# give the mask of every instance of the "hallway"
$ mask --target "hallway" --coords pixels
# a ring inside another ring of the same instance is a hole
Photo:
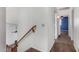
[[[72,9],[73,10],[72,8],[68,8],[64,7],[66,8],[56,8],[55,19],[55,26],[56,24],[55,29],[56,29],[55,32],[56,35],[54,44],[53,45],[53,46],[50,51],[53,52],[76,52],[74,45],[74,38],[72,33],[74,33],[73,29],[74,25],[73,27],[73,20],[74,22],[72,14],[73,14],[73,13]]]

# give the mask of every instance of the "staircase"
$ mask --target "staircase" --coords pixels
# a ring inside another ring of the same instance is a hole
[[[70,37],[69,37],[67,32],[62,32],[55,41],[54,45],[53,46],[50,51],[51,52],[76,52],[76,51],[74,47],[73,42]]]
[[[38,50],[33,48],[29,48],[29,49],[24,52],[41,52]]]
[[[33,32],[34,33],[36,29],[36,25],[35,25],[31,27],[28,32],[25,33],[19,40],[18,42],[16,39],[15,43],[14,43],[10,45],[6,45],[6,52],[17,52],[18,43],[22,41],[24,37],[25,38],[30,32]],[[35,52],[39,51],[33,48],[31,48],[27,50],[27,52],[34,51],[32,52],[36,51]]]

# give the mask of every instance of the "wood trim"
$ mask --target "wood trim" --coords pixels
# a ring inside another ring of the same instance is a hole
[[[34,48],[30,48],[24,52],[42,52]]]
[[[27,35],[30,31],[35,32],[36,28],[36,25],[34,25],[30,30],[21,37],[19,41],[17,41],[17,44]]]
[[[10,45],[6,45],[6,51],[9,52],[7,51],[12,52],[17,52],[18,43],[30,32],[33,31],[31,32],[35,32],[36,28],[36,25],[35,25],[30,29],[29,30],[29,31],[22,36],[18,42],[16,39],[15,43],[14,43]],[[38,51],[38,50],[31,48],[31,50]]]

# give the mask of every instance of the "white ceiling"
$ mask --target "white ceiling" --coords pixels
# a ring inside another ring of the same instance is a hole
[[[18,8],[16,7],[7,7],[6,10],[6,23],[18,24]]]

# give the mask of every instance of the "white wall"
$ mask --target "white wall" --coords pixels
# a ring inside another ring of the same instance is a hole
[[[79,8],[77,7],[75,8],[74,9],[74,41],[76,49],[78,52],[79,46]]]
[[[48,35],[48,50],[49,52],[54,43],[55,39],[55,29],[56,31],[55,26],[55,9],[53,8],[49,8],[48,11],[48,16],[47,14],[48,17],[46,25],[47,23],[47,27],[48,31],[46,32]],[[46,30],[46,29],[45,28],[45,30]]]
[[[17,24],[18,26],[18,16],[19,12],[18,14],[18,8],[16,7],[6,7],[6,44],[10,45],[14,43],[17,38],[17,33],[13,33],[11,32],[16,30],[16,28]]]
[[[17,24],[18,24],[18,8],[16,7],[6,7],[6,23]]]
[[[32,12],[32,8],[19,8],[19,16],[18,14],[19,18],[18,31],[18,40],[30,29],[34,24],[35,26],[34,20],[32,20],[33,16]],[[32,43],[33,38],[32,36],[31,38],[32,34],[29,34],[31,35],[26,38],[24,38],[24,40],[20,42],[18,47],[18,51],[24,51],[31,47],[32,46],[31,42]],[[34,35],[34,34],[33,33],[33,35]]]
[[[17,26],[18,25],[14,24],[7,23],[6,26],[6,44],[9,45],[10,45],[16,42],[14,41],[17,40],[17,33],[14,32],[18,29],[16,28]]]
[[[34,44],[33,47],[39,49],[37,50],[46,51],[50,51],[51,47],[53,46],[54,40],[54,28],[55,30],[54,25],[54,8],[41,8],[39,9],[44,9],[44,11],[40,12],[39,13],[38,19],[39,18],[37,21],[37,19],[35,20],[37,24],[38,28],[37,27],[38,30],[35,36],[36,39],[33,40]],[[43,23],[45,26],[42,26]],[[37,15],[37,14],[36,13],[36,15]],[[42,15],[41,16],[41,14],[42,14]],[[41,17],[39,17],[39,16],[40,16]],[[41,20],[41,21],[40,22],[40,20]],[[38,35],[38,36],[37,37],[37,35]]]
[[[53,25],[54,27],[54,21],[53,23],[54,17],[51,16],[55,14],[53,14],[54,12],[53,8],[51,11],[51,8],[36,8],[32,7],[34,8],[19,8],[19,19],[18,34],[18,38],[19,38],[26,32],[34,25],[37,25],[37,29],[35,33],[33,33],[29,34],[29,36],[19,43],[18,50],[19,51],[24,51],[31,47],[35,48],[41,51],[49,51],[49,50],[53,44],[54,30],[52,29],[54,29]]]
[[[69,31],[69,35],[71,38],[71,40],[74,40],[74,34],[73,36],[74,33],[74,29],[73,31],[74,27],[74,21],[73,17],[74,19],[73,13],[74,15],[73,10],[73,8],[70,8],[69,11],[69,20],[68,24],[69,26],[68,27]]]
[[[5,28],[6,30],[5,21],[5,17],[6,19],[5,15],[6,11],[5,13],[5,8],[0,7],[0,52],[2,52],[6,51],[6,34],[5,30],[6,32]]]

